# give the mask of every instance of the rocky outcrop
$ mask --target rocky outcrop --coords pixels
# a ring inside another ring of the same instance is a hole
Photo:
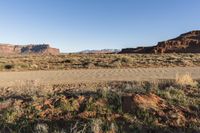
[[[16,45],[4,44],[0,44],[0,53],[1,55],[20,54],[50,54],[55,55],[60,53],[59,49],[53,48],[49,47],[51,46],[47,44],[31,45],[33,44],[29,45]]]
[[[153,47],[139,47],[135,48],[129,48],[121,49],[123,50],[119,53],[151,53],[153,49]]]
[[[167,41],[159,42],[156,46],[148,47],[140,47],[136,48],[122,49],[123,50],[119,53],[200,53],[200,31],[193,31],[186,33],[182,34],[178,37]]]
[[[162,42],[159,42],[157,46],[155,47],[153,52],[158,53],[174,53],[172,52],[179,53],[200,53],[200,31],[194,31],[190,32],[183,34],[178,37],[177,38]]]

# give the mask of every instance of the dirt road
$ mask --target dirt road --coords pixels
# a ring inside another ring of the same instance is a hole
[[[173,68],[147,68],[125,69],[101,69],[79,70],[72,70],[50,71],[38,71],[16,72],[0,72],[0,86],[8,86],[12,85],[21,81],[25,82],[28,81],[37,81],[43,84],[50,84],[71,83],[90,82],[111,81],[135,81],[133,80],[140,81],[147,80],[168,79],[175,79],[175,78],[178,73],[180,75],[188,73],[195,79],[200,79],[200,67],[175,67]]]

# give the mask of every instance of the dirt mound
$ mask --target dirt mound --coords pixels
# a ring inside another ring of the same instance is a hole
[[[200,53],[200,31],[195,30],[197,31],[193,31],[186,33],[182,34],[178,37],[167,41],[159,42],[156,46],[148,47],[141,47],[135,48],[121,49],[123,50],[119,53]]]
[[[31,45],[33,44],[29,45],[14,45],[4,44],[0,44],[0,53],[1,55],[20,54],[50,54],[54,55],[59,54],[59,49],[53,48],[49,47],[51,46],[47,44]]]
[[[147,110],[153,110],[158,111],[163,109],[167,107],[167,104],[166,106],[165,101],[156,95],[154,94],[150,94],[146,95],[142,94],[135,94],[133,95],[125,96],[122,98],[123,104],[124,102],[123,106],[123,110],[126,112],[131,112],[135,110],[137,108],[139,108]]]
[[[166,108],[167,105],[165,104],[163,99],[162,99],[156,95],[155,94],[143,95],[136,94],[133,98],[135,104],[139,107],[145,109],[149,109],[160,110],[164,108]]]
[[[127,96],[124,96],[122,99],[122,108],[123,112],[131,113],[135,113],[140,115],[146,113],[152,113],[157,118],[159,118],[159,121],[157,121],[157,124],[162,125],[162,123],[167,123],[172,126],[183,126],[185,125],[188,114],[190,114],[190,111],[186,109],[182,108],[178,106],[176,107],[172,105],[171,105],[166,101],[158,96],[154,94],[150,93],[151,94],[135,94]]]

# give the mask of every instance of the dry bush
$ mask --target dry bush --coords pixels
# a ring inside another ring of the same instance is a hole
[[[38,133],[48,133],[49,128],[47,124],[42,123],[38,123],[35,127],[35,132]]]
[[[39,81],[35,80],[29,80],[25,81],[15,81],[11,87],[10,86],[10,91],[16,95],[22,95],[31,96],[40,95],[45,96],[52,93],[52,86],[48,85],[42,85]]]
[[[180,75],[176,74],[176,82],[178,85],[185,86],[187,85],[192,86],[196,86],[197,84],[197,82],[193,80],[190,74],[188,73],[184,75]]]
[[[93,133],[101,133],[102,131],[102,127],[101,127],[103,123],[101,119],[94,119],[91,124],[91,128]]]

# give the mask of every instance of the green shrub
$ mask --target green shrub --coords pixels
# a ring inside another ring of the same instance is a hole
[[[14,67],[14,65],[12,64],[7,64],[3,67],[8,70],[15,68]]]

